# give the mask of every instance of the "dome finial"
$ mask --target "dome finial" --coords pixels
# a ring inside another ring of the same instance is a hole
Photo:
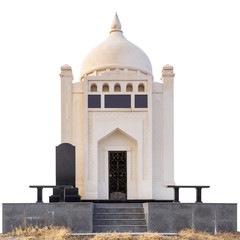
[[[122,32],[121,28],[121,24],[118,17],[117,13],[116,12],[111,26],[111,30],[110,33],[115,32]]]

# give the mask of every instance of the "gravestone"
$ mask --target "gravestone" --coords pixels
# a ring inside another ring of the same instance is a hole
[[[81,198],[78,194],[78,188],[75,187],[75,146],[72,145],[68,143],[62,143],[56,147],[56,185],[71,185],[74,187],[65,190],[65,201],[68,202],[79,202]],[[53,189],[53,194],[49,199],[50,202],[58,202],[59,200],[59,189]]]

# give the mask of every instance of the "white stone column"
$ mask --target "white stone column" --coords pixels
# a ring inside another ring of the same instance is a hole
[[[165,186],[169,184],[174,184],[174,77],[175,75],[173,71],[173,67],[169,65],[165,65],[163,68],[162,72],[163,88],[163,176],[163,183]]]
[[[60,75],[61,79],[61,142],[63,143],[67,142],[72,144],[72,83],[73,79],[72,70],[70,66],[69,65],[65,65],[61,67],[61,71]]]
[[[83,93],[84,95],[83,86],[83,81],[79,82],[73,83],[72,88],[72,143],[76,148],[76,187],[78,187],[80,196],[84,199],[84,123],[83,125],[84,119],[84,100]]]
[[[162,136],[163,130],[163,90],[162,83],[157,82],[153,82],[152,101],[152,111],[153,121],[152,119],[153,124],[152,129],[153,129],[152,134],[153,158],[152,156],[153,162],[152,161],[153,180],[153,199],[160,199],[162,198],[162,194],[161,189],[163,186],[163,134]]]

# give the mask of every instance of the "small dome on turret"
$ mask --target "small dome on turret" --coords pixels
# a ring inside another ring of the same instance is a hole
[[[93,49],[85,58],[82,64],[81,71],[81,78],[86,75],[99,70],[114,69],[118,68],[122,69],[126,69],[140,71],[147,74],[152,75],[152,68],[151,63],[149,59],[145,53],[138,47],[126,39],[123,34],[121,28],[121,24],[116,13],[111,27],[110,36],[103,42]]]
[[[163,69],[166,70],[173,70],[173,66],[172,66],[168,64],[167,64],[163,66]]]

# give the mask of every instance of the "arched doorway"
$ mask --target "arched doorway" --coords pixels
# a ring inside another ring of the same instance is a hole
[[[101,139],[98,143],[98,199],[124,200],[127,199],[138,199],[138,168],[137,145],[137,141],[129,135],[118,128],[113,131]]]

